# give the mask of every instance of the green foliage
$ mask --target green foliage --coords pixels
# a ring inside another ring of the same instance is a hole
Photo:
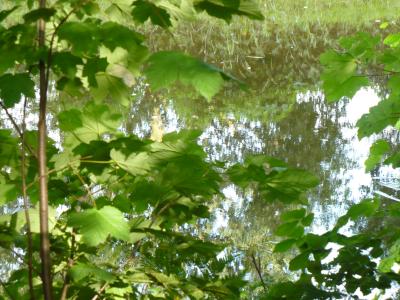
[[[377,164],[381,162],[383,155],[385,154],[390,150],[390,146],[388,142],[384,140],[378,140],[371,146],[370,150],[370,154],[368,158],[365,162],[366,171],[371,171]]]
[[[195,228],[209,217],[208,203],[218,195],[225,182],[225,167],[207,161],[205,151],[196,143],[200,133],[183,130],[163,136],[163,142],[141,139],[123,130],[120,111],[128,108],[132,101],[133,87],[138,78],[145,78],[153,89],[167,88],[178,82],[190,87],[209,100],[222,88],[224,80],[234,79],[213,66],[180,52],[151,52],[146,45],[146,37],[132,29],[134,23],[143,23],[149,20],[154,24],[166,28],[181,20],[176,12],[182,10],[175,1],[104,1],[100,4],[95,1],[60,0],[51,2],[48,7],[38,7],[36,2],[19,0],[20,6],[0,11],[0,21],[9,25],[0,27],[0,97],[5,108],[11,108],[25,98],[34,112],[39,108],[34,100],[40,88],[48,88],[46,98],[53,94],[57,113],[47,112],[49,120],[54,120],[60,132],[60,142],[47,139],[47,189],[49,196],[49,233],[51,245],[52,284],[57,298],[64,290],[66,299],[90,299],[100,297],[115,299],[187,299],[237,299],[244,282],[241,274],[230,274],[226,271],[234,258],[217,259],[217,255],[226,248],[224,244],[206,235],[196,233]],[[2,279],[1,293],[5,292],[12,298],[42,298],[41,278],[40,241],[46,234],[39,225],[44,214],[40,207],[39,176],[37,164],[39,149],[45,149],[38,142],[38,132],[22,129],[18,132],[0,129],[0,205],[16,205],[14,210],[5,209],[0,221],[1,250],[5,253],[21,253],[21,263],[14,264],[9,275]],[[238,1],[233,5],[216,1],[188,2],[185,9],[189,11],[204,10],[210,13],[210,4],[217,5],[220,17],[229,19],[236,14],[261,19],[256,7],[248,1]],[[40,19],[46,23],[45,45],[38,47],[37,23]],[[23,18],[10,18],[17,9]],[[9,8],[15,1],[6,1]],[[31,258],[32,265],[24,265]],[[28,224],[25,212],[31,218]],[[18,201],[25,196],[24,204]]]
[[[266,287],[265,299],[325,299],[356,295],[357,288],[366,295],[376,288],[384,290],[399,280],[399,275],[393,271],[394,264],[399,262],[398,230],[379,227],[345,236],[342,231],[352,222],[365,222],[381,218],[399,218],[399,207],[383,207],[378,199],[366,200],[351,207],[332,229],[320,235],[309,232],[314,216],[306,210],[308,190],[318,185],[318,179],[307,171],[291,168],[280,160],[263,156],[250,156],[242,163],[227,167],[222,163],[210,162],[197,142],[200,132],[184,130],[166,135],[159,141],[143,139],[122,130],[120,109],[127,109],[132,99],[132,88],[138,77],[144,77],[153,90],[172,87],[175,83],[191,87],[209,101],[222,89],[224,81],[234,79],[215,67],[183,53],[172,51],[151,52],[147,47],[146,37],[135,31],[128,21],[143,23],[149,20],[160,27],[167,28],[180,21],[178,11],[202,11],[229,22],[235,14],[259,20],[264,19],[251,1],[200,0],[190,1],[179,7],[176,1],[105,1],[100,6],[96,1],[58,0],[47,8],[38,8],[34,2],[20,0],[18,9],[26,13],[19,20],[10,18],[17,7],[0,11],[0,22],[10,24],[0,28],[0,96],[6,108],[11,108],[25,97],[37,109],[37,103],[31,100],[36,96],[39,68],[46,85],[66,107],[57,106],[57,114],[49,113],[50,120],[56,120],[60,134],[60,142],[47,139],[47,175],[50,210],[49,227],[52,264],[52,283],[57,297],[65,290],[67,299],[92,299],[100,297],[118,299],[238,299],[245,283],[243,273],[232,271],[235,257],[218,258],[227,245],[197,230],[208,221],[210,201],[221,196],[221,189],[232,184],[268,202],[278,202],[294,206],[294,210],[283,213],[275,234],[282,239],[273,250],[278,254],[290,250],[295,256],[288,265],[290,271],[299,273],[295,282],[283,282]],[[24,141],[14,131],[2,129],[0,133],[0,205],[15,203],[15,210],[5,209],[0,219],[0,248],[7,253],[16,253],[22,257],[2,282],[2,291],[12,298],[41,298],[40,241],[44,234],[41,230],[38,180],[37,155],[40,146],[36,131],[23,130]],[[377,50],[380,39],[359,33],[356,37],[341,39],[342,52],[329,52],[320,59],[325,66],[324,87],[329,102],[352,96],[361,87],[369,85],[368,74],[362,73],[369,64],[388,67],[384,71],[390,76],[399,71],[398,51],[399,41],[397,34],[385,38],[382,50]],[[391,93],[358,122],[360,138],[378,133],[390,125],[398,126],[399,77],[391,76],[388,85]],[[366,167],[372,169],[389,149],[389,144],[381,140],[373,145]],[[38,48],[36,23],[39,19],[46,21],[48,38],[43,47]],[[329,260],[329,242],[340,246],[336,256]],[[396,153],[384,161],[398,167],[399,161]],[[25,193],[28,204],[20,205],[18,201]],[[31,275],[26,271],[28,259],[32,259]],[[25,212],[31,217],[28,225]]]
[[[3,100],[6,107],[11,107],[21,99],[22,95],[26,97],[34,97],[35,95],[34,88],[35,84],[27,73],[22,73],[20,74],[5,74],[0,77],[0,96]]]
[[[282,161],[273,158],[262,156],[253,156],[247,158],[243,164],[237,164],[233,166],[228,170],[228,174],[231,180],[240,187],[245,188],[255,185],[259,192],[266,201],[280,201],[286,203],[303,203],[305,198],[303,197],[305,191],[318,185],[319,181],[315,176],[306,171],[297,169],[290,168]]]
[[[228,22],[231,21],[233,15],[243,15],[248,17],[252,19],[260,20],[264,19],[262,15],[252,1],[245,0],[245,1],[234,0],[230,1],[222,0],[195,0],[194,3],[196,9],[200,11],[206,11],[210,15],[219,18],[223,19]]]
[[[340,54],[332,51],[323,54],[321,57],[321,63],[325,66],[325,71],[322,77],[324,83],[323,86],[327,100],[331,102],[336,101],[345,96],[352,97],[360,88],[369,84],[368,78],[361,76],[357,76],[356,72],[357,70],[357,58],[355,58],[349,54]]]
[[[224,80],[231,78],[220,70],[197,59],[190,57],[178,52],[166,51],[153,54],[148,60],[148,66],[145,71],[145,73],[151,85],[155,90],[169,86],[173,83],[180,82],[185,85],[191,85],[204,97],[209,100],[221,89]]]
[[[264,299],[340,299],[347,297],[358,299],[357,291],[368,296],[375,288],[384,291],[400,280],[398,271],[394,267],[399,261],[399,233],[392,222],[398,221],[399,207],[397,203],[383,203],[378,199],[367,199],[349,208],[346,214],[340,217],[333,228],[322,234],[309,233],[305,228],[311,224],[312,217],[306,221],[306,210],[301,208],[281,215],[282,223],[277,229],[276,234],[287,238],[276,245],[274,252],[295,251],[296,255],[289,263],[289,270],[301,272],[296,282],[286,282],[275,284],[268,291]],[[383,68],[382,76],[389,76],[388,85],[389,93],[375,106],[357,122],[359,138],[368,137],[374,134],[379,134],[390,125],[397,127],[399,116],[398,97],[399,93],[397,71],[397,58],[395,52],[399,44],[398,34],[393,34],[382,40],[389,48],[382,46],[380,37],[373,37],[363,33],[340,39],[341,51],[329,51],[320,58],[325,68],[323,76],[323,85],[328,101],[336,101],[343,97],[351,98],[361,87],[369,85],[368,71]],[[371,146],[370,155],[365,164],[367,172],[373,170],[381,162],[398,167],[398,152],[392,153],[392,146],[385,139],[379,139]],[[357,224],[357,228],[349,229],[350,224]],[[384,161],[386,154],[391,156]]]
[[[149,19],[154,25],[158,25],[165,28],[172,26],[169,13],[165,9],[161,8],[150,2],[145,0],[138,0],[133,3],[134,8],[132,11],[132,15],[134,19],[142,23]]]
[[[400,105],[398,99],[395,97],[389,97],[389,98],[382,100],[378,105],[371,108],[369,113],[362,116],[357,123],[358,128],[359,126],[358,134],[359,138],[366,137],[370,136],[375,133],[378,133],[383,130],[387,127],[391,125],[395,125],[397,122],[399,117],[398,117],[397,113],[400,109]]]
[[[117,209],[111,206],[103,206],[100,210],[94,209],[88,209],[82,212],[75,213],[68,217],[68,224],[73,227],[78,228],[80,233],[82,234],[82,241],[90,246],[96,246],[100,243],[104,242],[109,235],[113,236],[113,237],[127,241],[129,238],[129,226],[122,213]]]

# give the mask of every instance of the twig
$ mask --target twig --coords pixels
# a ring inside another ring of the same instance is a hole
[[[74,263],[75,247],[75,235],[74,231],[72,231],[71,246],[71,250],[67,267],[66,274],[64,278],[64,282],[61,295],[60,300],[64,300],[67,299],[68,290],[70,285],[70,279],[71,279],[68,273],[68,270],[72,267]]]
[[[252,261],[255,267],[260,280],[265,291],[267,290],[267,289],[266,285],[262,276],[261,268],[257,263],[256,259],[253,252],[252,254],[251,252],[251,255]]]
[[[97,293],[92,299],[93,300],[97,300],[100,296],[103,291],[104,291],[108,284],[109,283],[105,283],[100,289]]]
[[[92,191],[90,190],[90,186],[87,184],[86,183],[82,177],[78,172],[74,172],[75,174],[78,178],[86,190],[87,194],[87,198],[88,196],[92,202],[94,206],[95,208],[96,206],[96,202],[92,194]]]
[[[54,45],[55,38],[57,33],[59,29],[80,7],[88,2],[87,0],[86,1],[82,1],[69,12],[65,15],[55,27],[53,32],[51,36],[50,45],[47,59],[46,80],[47,84],[46,85],[46,92],[48,89],[50,71],[52,60]]]
[[[14,300],[15,299],[11,293],[8,289],[6,285],[5,285],[3,281],[0,280],[0,284],[3,288],[3,289],[5,292],[10,298],[10,299]]]

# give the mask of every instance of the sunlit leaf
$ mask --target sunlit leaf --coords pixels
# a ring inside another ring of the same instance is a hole
[[[185,85],[192,85],[196,91],[209,100],[220,90],[224,81],[223,72],[220,70],[197,59],[178,52],[166,51],[154,53],[148,60],[148,66],[145,70],[145,74],[150,83],[151,87],[156,90],[158,89],[167,87],[174,83],[179,82]]]
[[[133,153],[128,156],[126,156],[121,152],[117,150],[111,149],[110,156],[113,161],[117,163],[118,166],[127,171],[133,175],[143,175],[149,172],[154,162],[151,158],[148,153],[144,152],[137,153]]]
[[[362,87],[367,86],[369,82],[366,76],[361,76],[357,74],[357,60],[352,56],[348,54],[341,54],[333,51],[329,51],[320,56],[321,64],[325,67],[323,75],[321,77],[323,81],[323,86],[327,100],[331,102],[339,100],[343,97],[351,97]]]
[[[127,241],[129,240],[129,226],[122,213],[114,207],[109,206],[105,206],[99,210],[95,209],[88,209],[78,213],[75,213],[69,216],[68,223],[72,226],[78,228],[83,237],[83,242],[90,246],[95,246],[103,242],[110,236]]]
[[[99,280],[104,282],[111,281],[115,278],[112,274],[94,265],[79,262],[79,263],[73,265],[70,270],[70,273],[74,281],[80,281],[86,278],[90,277],[90,279],[95,278]]]
[[[101,138],[103,134],[115,132],[120,124],[121,119],[121,115],[116,113],[112,113],[108,106],[104,105],[98,105],[90,101],[83,109],[82,113],[74,109],[60,113],[58,120],[61,128],[64,130],[73,132],[75,136],[86,143]]]

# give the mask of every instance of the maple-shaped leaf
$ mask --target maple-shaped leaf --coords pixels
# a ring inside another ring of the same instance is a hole
[[[32,23],[37,21],[40,19],[42,19],[46,21],[49,21],[52,16],[55,15],[56,11],[55,9],[51,8],[37,8],[39,9],[32,10],[23,16],[25,22],[28,23]]]
[[[357,73],[357,59],[349,54],[341,54],[333,51],[329,51],[321,55],[320,60],[325,69],[321,77],[323,81],[323,86],[326,98],[330,102],[338,101],[343,97],[353,97],[356,92],[362,87],[368,86],[369,82],[368,78],[365,76],[359,76]]]
[[[156,90],[158,89],[167,87],[176,82],[192,86],[196,91],[209,100],[220,90],[223,84],[224,80],[234,79],[215,67],[204,62],[196,58],[188,56],[180,52],[168,51],[163,51],[152,54],[148,60],[148,65],[144,72],[152,88]]]
[[[118,127],[119,127],[121,119],[121,115],[116,113],[111,112],[110,108],[106,105],[98,105],[92,102],[87,103],[81,112],[75,109],[61,112],[58,117],[59,125],[62,130],[73,132],[77,138],[86,143],[95,140],[100,139],[103,134],[115,132]]]
[[[170,20],[170,16],[166,10],[157,6],[154,4],[146,0],[138,0],[133,3],[134,8],[132,11],[132,15],[134,19],[142,23],[149,19],[150,19],[152,23],[161,27],[166,28],[172,25]]]
[[[265,19],[259,10],[258,5],[254,1],[250,0],[195,0],[193,4],[195,8],[199,11],[205,11],[210,15],[217,18],[223,19],[228,22],[230,22],[233,15],[241,15],[249,17],[250,19],[261,20]]]
[[[90,246],[96,246],[106,240],[110,236],[123,240],[129,240],[129,231],[130,231],[128,223],[125,219],[121,211],[114,207],[110,206],[105,206],[99,210],[94,208],[75,213],[69,216],[68,224],[79,229],[79,233],[82,234],[82,241]]]
[[[60,40],[64,40],[68,42],[72,47],[72,53],[75,55],[80,56],[83,54],[93,54],[97,53],[100,44],[99,35],[99,25],[94,22],[86,21],[88,22],[67,22],[61,25],[57,33]]]
[[[27,73],[11,74],[8,73],[0,76],[0,97],[4,103],[7,108],[11,107],[15,104],[20,101],[22,95],[32,98],[35,97],[35,93],[34,88],[35,85],[33,81]]]
[[[371,107],[368,114],[364,114],[357,122],[358,132],[358,137],[361,138],[370,136],[374,133],[378,133],[387,127],[391,125],[396,125],[399,119],[400,107],[400,99],[396,96],[392,96],[388,98],[381,101],[375,106]]]

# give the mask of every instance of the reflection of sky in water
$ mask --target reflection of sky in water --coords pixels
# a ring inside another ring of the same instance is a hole
[[[290,161],[289,155],[294,155],[289,150],[279,155],[280,149],[296,147],[295,151],[307,146],[311,139],[317,139],[321,141],[310,147],[322,147],[316,151],[323,152],[325,146],[333,148],[333,155],[322,155],[320,161],[314,160],[320,173],[322,185],[330,185],[328,199],[323,199],[321,186],[310,195],[311,203],[311,208],[315,215],[315,220],[310,231],[321,234],[332,227],[338,217],[344,214],[351,203],[357,202],[367,196],[371,196],[374,183],[374,177],[378,177],[380,181],[384,178],[400,175],[391,168],[386,166],[380,168],[373,176],[364,170],[364,161],[368,157],[370,145],[377,137],[358,139],[355,125],[358,119],[380,100],[373,89],[369,88],[360,90],[348,104],[342,101],[338,105],[342,107],[339,114],[329,105],[322,102],[323,95],[320,91],[299,93],[296,97],[297,106],[303,110],[303,104],[310,104],[315,115],[310,133],[301,132],[304,127],[299,127],[300,134],[295,130],[300,123],[309,120],[308,116],[314,117],[306,113],[298,117],[289,115],[289,119],[281,120],[281,124],[272,122],[268,123],[249,119],[244,116],[237,118],[228,113],[223,117],[219,116],[213,116],[209,125],[204,129],[199,141],[203,146],[210,160],[224,160],[230,164],[235,162],[242,161],[247,154],[258,153],[264,153],[271,155],[268,151],[275,147],[279,157]],[[172,101],[168,101],[159,106],[158,116],[140,118],[133,126],[132,131],[139,136],[149,136],[153,127],[158,125],[164,133],[175,131],[185,128],[185,120],[181,118],[175,109]],[[212,230],[215,235],[222,232],[224,228],[229,227],[229,211],[234,211],[239,218],[244,216],[247,202],[252,201],[251,197],[244,199],[233,185],[223,189],[226,200],[214,210],[214,221]],[[27,129],[35,129],[37,121],[37,115],[28,106],[27,123]],[[17,120],[21,121],[22,113],[22,102],[10,110]],[[338,129],[338,133],[323,132],[329,119]],[[3,128],[12,128],[12,124],[7,119],[5,114],[1,110],[0,117],[3,123]],[[58,131],[51,130],[48,135],[60,145],[60,137]],[[281,125],[286,123],[290,127],[283,130]],[[48,123],[50,128],[53,121],[49,116]],[[141,113],[134,107],[132,113]],[[161,120],[160,124],[154,124],[155,120]],[[298,166],[300,161],[294,160]],[[288,143],[283,145],[279,143]]]
[[[377,137],[358,139],[355,125],[358,119],[380,100],[372,87],[358,91],[351,101],[339,103],[343,108],[338,116],[329,104],[324,103],[322,91],[309,91],[296,94],[297,106],[306,103],[311,104],[316,115],[315,123],[311,129],[315,133],[324,128],[329,118],[338,128],[338,136],[326,134],[326,136],[314,135],[321,138],[321,146],[328,145],[333,142],[334,148],[334,156],[325,158],[319,162],[320,175],[325,177],[321,184],[331,185],[329,199],[322,200],[321,187],[310,195],[312,210],[315,214],[315,221],[311,230],[316,233],[323,233],[335,223],[337,218],[346,212],[350,204],[372,195],[373,178],[370,173],[365,173],[364,162],[368,156],[370,146]],[[266,124],[256,120],[249,120],[244,116],[235,119],[233,115],[228,113],[224,118],[213,117],[209,126],[204,129],[199,141],[203,146],[210,160],[222,160],[231,163],[242,161],[247,154],[258,153],[265,153],[274,141],[266,140],[266,132],[278,135],[285,135],[281,141],[295,139],[299,145],[306,145],[307,133],[297,136],[291,136],[290,127],[288,132],[279,131],[279,125],[273,122]],[[237,211],[242,211],[244,201],[234,188],[230,186],[222,190],[227,199],[214,213],[215,222],[213,230],[216,234],[220,228],[229,226],[228,211],[233,208]],[[164,133],[180,130],[185,127],[185,123],[174,109],[173,102],[169,101],[166,105],[160,105],[160,115],[162,115],[162,125]],[[141,136],[149,136],[152,126],[150,119],[144,118],[134,127],[134,132]],[[385,178],[394,174],[394,169],[385,166],[380,168],[378,176]],[[279,158],[288,159],[283,153]],[[295,122],[302,122],[300,115],[299,120]],[[338,164],[336,160],[342,160]],[[336,169],[334,165],[340,166]],[[319,101],[320,105],[315,105]]]

